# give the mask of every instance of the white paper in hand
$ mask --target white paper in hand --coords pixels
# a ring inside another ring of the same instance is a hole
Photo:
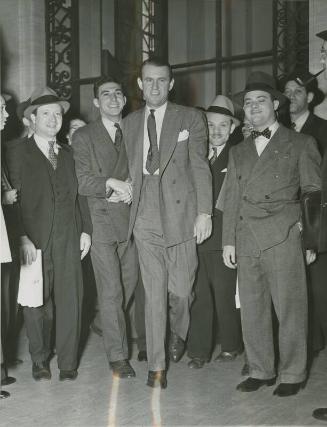
[[[43,305],[43,285],[42,262],[42,253],[40,249],[37,249],[37,257],[35,261],[30,265],[21,265],[19,286],[18,295],[18,303],[23,306],[34,307],[32,308],[38,307]]]

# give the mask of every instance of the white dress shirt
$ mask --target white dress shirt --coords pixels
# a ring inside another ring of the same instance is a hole
[[[53,138],[46,139],[36,134],[34,134],[34,138],[37,146],[47,159],[49,159],[49,141],[57,139],[55,137]],[[59,146],[56,141],[54,144],[54,151],[56,155],[58,155],[60,146]]]
[[[115,142],[115,137],[117,129],[115,126],[115,123],[118,123],[121,128],[121,121],[117,122],[114,122],[104,117],[102,117],[102,122],[104,126],[108,132],[114,144]]]
[[[146,164],[150,143],[148,134],[147,121],[150,114],[150,109],[147,105],[145,108],[144,129],[144,134],[143,157],[143,174],[148,175],[149,173],[146,168]],[[159,144],[161,133],[163,121],[165,113],[167,107],[167,103],[154,110],[154,114],[156,123],[156,128],[158,148],[159,150]],[[158,168],[154,173],[154,175],[159,175],[159,170]]]
[[[308,109],[305,113],[304,113],[293,122],[295,125],[294,129],[296,132],[300,132],[304,124],[308,118],[310,113]]]
[[[258,155],[259,156],[260,156],[277,130],[279,126],[279,124],[276,120],[270,127],[269,125],[269,130],[271,131],[271,135],[269,139],[263,136],[259,136],[256,138],[255,139],[255,144]]]
[[[226,142],[225,144],[218,146],[214,146],[216,150],[217,154],[217,159],[221,153],[226,145]],[[214,150],[212,145],[209,145],[209,151],[208,160],[212,160],[210,159],[212,158],[214,154]]]

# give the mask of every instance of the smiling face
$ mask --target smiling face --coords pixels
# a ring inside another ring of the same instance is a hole
[[[31,114],[31,119],[34,125],[36,134],[46,139],[53,139],[57,134],[61,128],[62,124],[62,107],[58,104],[49,104],[43,105],[37,108],[36,114]]]
[[[169,91],[173,88],[174,83],[174,79],[170,79],[170,74],[168,66],[159,66],[152,64],[147,64],[143,66],[142,73],[142,79],[138,77],[138,83],[139,87],[143,92],[143,97],[146,103],[149,108],[157,108],[161,106],[167,102],[168,98]]]
[[[261,131],[275,122],[276,119],[275,112],[277,110],[279,103],[277,100],[272,100],[271,95],[267,92],[259,90],[254,90],[256,91],[251,91],[245,94],[244,99],[244,103],[243,107],[245,114],[246,118],[255,129]]]
[[[115,122],[120,120],[122,111],[126,103],[126,99],[124,95],[121,87],[119,83],[113,82],[107,82],[99,87],[98,92],[98,98],[94,98],[94,104],[100,111],[101,116]]]
[[[312,101],[313,97],[312,92],[307,93],[306,89],[293,80],[286,83],[284,91],[284,95],[290,100],[290,112],[292,117],[294,118],[298,117],[308,110],[308,104]]]
[[[231,118],[224,114],[216,113],[208,112],[210,113],[206,113],[208,123],[209,135],[209,143],[213,146],[220,146],[224,144],[228,141],[230,134],[234,131],[235,126],[232,122]]]
[[[0,116],[0,130],[3,130],[5,126],[7,118],[9,117],[9,115],[6,110],[6,103],[4,98],[0,94],[0,109],[1,107]]]

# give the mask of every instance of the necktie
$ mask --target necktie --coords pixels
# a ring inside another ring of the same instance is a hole
[[[295,130],[296,127],[296,123],[295,122],[291,122],[291,128]]]
[[[159,167],[159,153],[157,141],[156,123],[154,113],[155,110],[151,109],[148,118],[147,123],[148,133],[150,144],[146,164],[146,168],[149,174],[153,174]]]
[[[217,159],[218,158],[217,153],[217,147],[212,147],[213,153],[213,155],[210,160],[210,164],[213,165],[213,164]]]
[[[49,146],[49,150],[48,155],[49,155],[48,159],[50,162],[54,170],[56,170],[57,166],[57,155],[54,150],[54,147],[55,141],[48,141]]]
[[[115,123],[114,125],[116,128],[115,139],[114,143],[117,150],[119,152],[121,147],[123,135],[122,136],[122,131],[120,126],[119,123]]]
[[[268,129],[270,128],[267,128],[262,131],[262,132],[254,130],[251,133],[252,138],[254,139],[258,137],[259,136],[263,136],[268,139],[270,139],[271,134],[271,130]]]

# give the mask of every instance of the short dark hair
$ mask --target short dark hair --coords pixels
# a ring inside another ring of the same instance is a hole
[[[93,87],[94,98],[98,98],[99,94],[99,89],[103,84],[108,83],[112,83],[110,82],[116,83],[122,87],[122,83],[115,78],[109,75],[105,75],[100,77],[94,82]]]
[[[143,69],[146,65],[151,65],[159,67],[167,67],[169,71],[169,80],[171,81],[173,77],[172,67],[171,66],[169,62],[160,58],[156,57],[151,57],[144,61],[143,62],[140,68],[140,77],[142,77],[142,73]]]

